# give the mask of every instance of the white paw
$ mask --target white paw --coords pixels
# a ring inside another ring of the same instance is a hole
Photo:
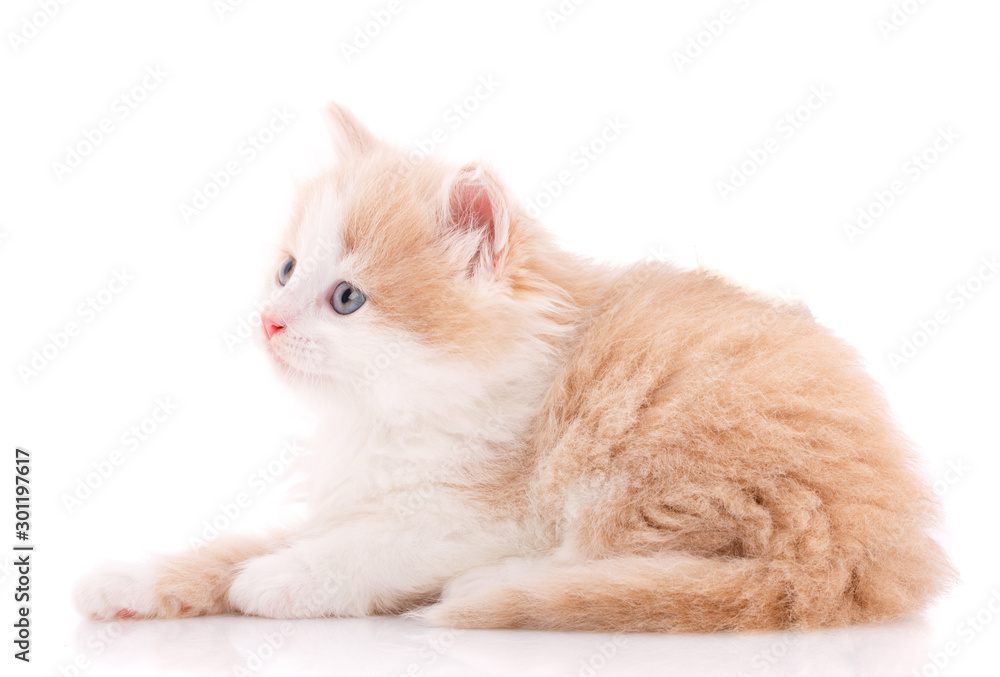
[[[95,620],[108,620],[138,618],[153,618],[156,614],[156,605],[154,599],[155,567],[150,564],[110,562],[101,565],[96,570],[85,576],[77,583],[73,595],[76,608],[85,617]]]
[[[332,572],[313,568],[290,552],[284,551],[263,556],[250,560],[236,576],[229,590],[229,603],[244,614],[280,619],[313,618],[337,615],[360,615],[345,612],[344,605],[338,600],[346,594],[345,581]]]

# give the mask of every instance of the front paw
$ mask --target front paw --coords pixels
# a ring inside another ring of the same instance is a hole
[[[345,602],[347,590],[342,577],[327,569],[314,569],[287,551],[262,556],[248,561],[237,574],[229,591],[229,604],[244,614],[279,619],[292,619],[361,615],[365,612],[352,613]]]
[[[154,592],[155,570],[149,564],[131,564],[116,562],[110,562],[102,565],[79,581],[76,586],[73,597],[76,608],[82,615],[93,620],[112,620],[150,618],[158,616]]]

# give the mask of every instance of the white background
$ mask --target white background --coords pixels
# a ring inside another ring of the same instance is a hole
[[[2,160],[0,164],[0,316],[3,322],[2,446],[4,450],[2,584],[2,674],[241,674],[237,667],[263,674],[470,675],[983,675],[996,669],[1000,603],[996,511],[1000,280],[987,280],[981,261],[1000,253],[997,200],[1000,100],[999,4],[985,0],[808,3],[783,0],[665,3],[594,0],[556,16],[559,1],[484,3],[432,0],[358,3],[244,1],[228,12],[222,2],[70,2],[46,17],[40,1],[5,1],[1,17]],[[257,490],[263,478],[288,479],[294,472],[276,459],[309,425],[253,340],[242,340],[293,195],[294,181],[333,159],[319,112],[328,99],[346,104],[376,131],[413,149],[439,129],[435,151],[457,161],[488,158],[522,199],[546,205],[542,217],[569,248],[615,262],[655,256],[718,269],[753,286],[805,299],[816,315],[861,350],[921,453],[947,509],[946,542],[964,580],[923,618],[895,625],[796,635],[644,636],[446,631],[395,618],[282,622],[235,618],[101,625],[82,622],[69,605],[72,582],[100,560],[180,549],[247,496],[228,529],[249,529],[279,517],[282,489]],[[32,664],[13,660],[12,467],[15,444],[32,452]],[[154,413],[159,398],[177,409],[134,445],[122,437]],[[194,219],[181,216],[199,189],[215,196]],[[277,108],[295,116],[282,132],[261,135]],[[736,171],[753,174],[726,200],[719,189]],[[626,127],[611,143],[595,142],[610,119]],[[877,215],[866,230],[848,235],[861,209]],[[944,152],[931,150],[941,128],[958,137]],[[241,151],[249,136],[269,141],[253,158]],[[601,152],[583,169],[578,147],[592,144]],[[908,340],[918,343],[904,364],[889,362]],[[899,194],[882,210],[876,198],[896,181]],[[232,161],[240,172],[207,186]],[[131,281],[123,288],[109,282],[122,270]]]

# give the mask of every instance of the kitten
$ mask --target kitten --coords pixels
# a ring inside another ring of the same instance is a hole
[[[909,443],[894,425],[885,400],[853,349],[814,321],[807,309],[754,294],[709,272],[650,263],[621,268],[597,264],[562,251],[483,165],[456,168],[432,159],[412,165],[404,152],[381,141],[345,109],[332,104],[326,112],[340,159],[338,168],[304,186],[267,283],[262,339],[284,379],[314,401],[321,418],[302,486],[312,516],[300,526],[268,535],[230,535],[191,551],[139,565],[112,565],[81,581],[75,598],[80,612],[94,619],[169,618],[233,612],[281,619],[414,612],[436,624],[458,627],[671,632],[805,628],[891,620],[914,613],[945,588],[954,571],[930,534],[938,509]]]

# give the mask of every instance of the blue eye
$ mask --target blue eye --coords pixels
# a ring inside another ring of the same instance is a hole
[[[336,312],[341,315],[347,315],[352,313],[359,309],[366,301],[366,297],[362,293],[347,282],[341,282],[336,288],[331,299],[331,304]]]
[[[278,271],[278,283],[283,286],[286,285],[292,274],[295,267],[296,261],[294,257],[288,256],[280,265]]]

